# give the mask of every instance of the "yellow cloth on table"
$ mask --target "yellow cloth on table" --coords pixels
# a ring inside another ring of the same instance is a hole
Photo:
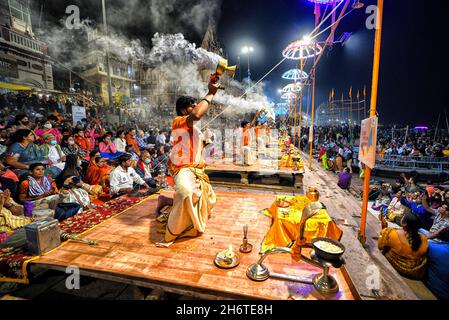
[[[303,210],[311,201],[304,195],[298,196],[277,196],[275,201],[270,208],[261,212],[273,219],[272,225],[264,239],[261,246],[261,253],[276,246],[285,247],[292,241],[296,241],[299,235],[299,224],[301,220]],[[306,221],[304,235],[306,243],[310,243],[312,239],[319,237],[328,237],[337,240],[341,238],[342,232],[336,225],[328,214],[326,209],[321,209],[312,217]]]
[[[284,168],[293,168],[295,167],[295,163],[293,159],[294,158],[298,158],[298,169],[300,170],[304,170],[304,165],[302,160],[300,156],[298,155],[294,155],[292,156],[288,154],[286,154],[282,156],[279,162],[279,167]]]

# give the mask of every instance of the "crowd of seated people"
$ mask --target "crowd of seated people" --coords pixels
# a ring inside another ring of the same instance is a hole
[[[138,186],[145,188],[156,188],[157,177],[167,174],[167,153],[170,147],[170,142],[158,143],[156,139],[160,130],[139,124],[129,124],[125,127],[115,127],[96,118],[88,118],[74,125],[69,119],[55,112],[42,117],[30,112],[7,117],[0,125],[0,242],[5,232],[9,234],[35,220],[51,216],[61,220],[61,215],[56,216],[56,212],[60,213],[65,204],[77,204],[80,212],[108,200],[128,193]],[[164,126],[164,135],[170,136]]]
[[[416,183],[416,177],[407,177],[402,174],[397,183],[391,184],[384,183],[377,198],[371,207],[378,212],[382,228],[378,242],[378,246],[392,266],[403,276],[417,280],[423,280],[437,296],[445,299],[449,299],[449,268],[443,269],[443,265],[447,267],[449,263],[449,187],[429,185],[421,187]],[[441,251],[441,255],[435,253]]]

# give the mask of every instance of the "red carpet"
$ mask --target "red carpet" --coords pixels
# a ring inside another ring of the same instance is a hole
[[[84,232],[104,221],[122,212],[146,198],[140,197],[136,198],[127,196],[123,196],[109,201],[93,209],[90,209],[79,214],[60,223],[61,230],[74,235]],[[38,257],[30,256],[25,249],[12,250],[10,249],[0,249],[0,282],[6,282],[29,283],[27,271],[27,264]],[[0,240],[6,241],[6,235],[3,239]]]

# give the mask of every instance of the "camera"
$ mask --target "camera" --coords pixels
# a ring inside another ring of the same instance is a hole
[[[77,176],[74,176],[68,184],[64,184],[63,187],[67,189],[71,189],[75,187],[80,184],[81,180],[81,177]]]
[[[72,178],[71,184],[74,185],[78,185],[81,181],[81,177],[77,176],[76,176]]]

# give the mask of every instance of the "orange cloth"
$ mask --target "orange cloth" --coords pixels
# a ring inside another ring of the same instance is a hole
[[[9,169],[6,169],[5,173],[1,176],[4,178],[10,179],[14,181],[15,182],[19,182],[19,180],[17,176],[14,172]]]
[[[255,132],[256,138],[262,137],[268,134],[268,130],[266,126],[264,125],[260,125],[262,126],[256,126],[255,128]]]
[[[172,125],[173,147],[168,165],[173,172],[174,177],[182,168],[194,167],[192,168],[205,168],[205,163],[202,157],[202,141],[200,138],[200,132],[198,128],[190,128],[187,123],[187,116],[182,116],[174,118]],[[176,163],[172,163],[174,159]]]
[[[126,141],[128,146],[132,146],[135,153],[139,156],[141,155],[141,152],[138,145],[137,140],[137,139],[132,137],[132,135],[128,133],[126,136]]]
[[[23,181],[22,181],[19,186],[19,191],[18,189],[19,196],[21,195],[25,195],[28,199],[29,195],[28,193],[29,189],[29,180],[27,179]],[[58,193],[58,189],[53,179],[49,176],[48,177],[50,180],[53,188],[54,194]],[[37,200],[44,197],[37,197],[33,200]]]
[[[245,128],[247,127],[243,128],[242,132],[243,136],[243,145],[245,146],[249,146],[250,142],[250,139],[249,128]]]
[[[110,171],[110,167],[107,165],[103,166],[105,167],[99,167],[95,162],[93,158],[90,162],[85,178],[86,183],[90,184],[91,185],[97,185],[109,175]]]
[[[87,152],[90,152],[91,148],[90,150],[91,145],[89,140],[90,139],[86,138],[75,137],[74,140],[75,142],[79,147]]]
[[[399,235],[398,229],[386,228],[381,231],[378,241],[378,248],[383,251],[384,254],[387,259],[398,272],[405,276],[415,279],[421,279],[425,276],[427,261],[427,257],[428,243],[427,239],[424,235],[420,234],[421,240],[421,245],[417,251],[413,251],[409,243],[406,238]]]

